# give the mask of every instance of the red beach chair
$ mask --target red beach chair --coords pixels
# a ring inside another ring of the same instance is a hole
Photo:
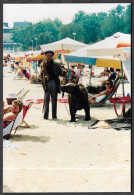
[[[125,104],[127,103],[131,103],[131,98],[128,96],[124,97],[120,97],[110,98],[108,99],[110,103],[113,103],[114,104],[114,108],[115,112],[118,117],[120,116],[124,113],[125,109]],[[117,113],[116,103],[117,104],[118,104],[121,103],[122,105],[122,110],[120,115]]]
[[[23,106],[23,109],[22,110],[17,116],[15,120],[14,120],[7,126],[3,129],[3,137],[7,135],[10,135],[13,129],[14,130],[15,130],[14,134],[15,134],[17,129],[20,124],[25,123],[25,127],[30,127],[26,122],[24,119],[27,113],[27,112],[30,108],[32,104],[32,102],[27,102],[29,103],[25,103]]]

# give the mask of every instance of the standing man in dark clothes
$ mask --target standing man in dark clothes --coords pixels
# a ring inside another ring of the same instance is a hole
[[[41,70],[40,75],[42,82],[43,87],[45,95],[44,98],[44,119],[48,119],[49,113],[49,105],[50,97],[51,95],[52,103],[52,118],[55,119],[57,118],[57,97],[59,90],[60,81],[59,76],[65,76],[66,72],[62,70],[61,65],[53,60],[54,54],[54,52],[50,50],[45,52],[45,56],[46,58],[41,65]]]

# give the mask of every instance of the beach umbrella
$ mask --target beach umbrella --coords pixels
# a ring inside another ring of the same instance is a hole
[[[68,37],[67,37],[63,39],[55,42],[43,45],[40,45],[42,51],[51,50],[55,51],[55,53],[58,49],[59,51],[56,53],[63,53],[61,54],[65,53],[64,52],[62,52],[66,50],[66,54],[67,53],[71,51],[75,51],[81,48],[83,48],[87,46],[86,44],[80,42],[75,40]],[[68,67],[69,69],[69,65],[68,63]]]
[[[122,52],[121,48],[124,47],[130,47],[131,45],[131,36],[130,34],[126,34],[118,32],[113,35],[109,37],[105,38],[105,39],[98,42],[89,46],[87,49],[87,55],[97,56],[95,55],[104,56],[113,56],[115,53],[115,55]]]
[[[68,37],[67,37],[63,39],[55,42],[43,45],[40,45],[42,51],[51,50],[55,51],[56,50],[69,50],[74,51],[87,46],[86,44],[80,42],[75,40]]]
[[[122,69],[121,68],[120,56],[123,56],[126,51],[125,52],[124,47],[130,47],[131,38],[130,34],[116,33],[113,36],[106,38],[103,40],[91,45],[88,45],[88,46],[71,53],[67,54],[64,55],[65,59],[65,61],[70,62],[81,63],[85,64],[94,65],[102,67],[110,67]]]
[[[102,59],[107,59],[105,58],[114,59],[118,59],[120,62],[121,66],[122,78],[123,96],[125,96],[124,89],[123,71],[123,62],[126,58],[130,58],[131,49],[130,51],[131,43],[131,36],[130,34],[126,34],[118,32],[113,35],[104,39],[104,40],[98,42],[89,46],[87,50],[87,55],[93,56],[97,56],[97,55],[101,56]],[[101,63],[98,61],[97,63],[96,61],[96,65],[101,66]],[[100,60],[104,65],[104,60]],[[128,48],[127,50],[124,48]],[[114,67],[115,66],[111,67],[114,68]],[[104,57],[105,55],[106,57]]]
[[[70,62],[82,63],[83,64],[95,65],[99,67],[110,67],[123,70],[122,65],[122,61],[130,56],[131,51],[130,47],[131,43],[131,35],[118,32],[119,33],[116,33],[110,37],[106,38],[105,39],[94,44],[88,46],[75,52],[69,53],[71,54],[66,54],[64,55],[65,59],[65,61]],[[123,86],[123,96],[124,94],[124,84]],[[123,82],[123,77],[122,80]]]

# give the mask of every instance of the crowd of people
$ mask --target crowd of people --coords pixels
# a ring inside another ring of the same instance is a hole
[[[50,97],[52,100],[52,117],[53,119],[57,119],[57,97],[60,90],[59,87],[62,83],[62,85],[66,85],[68,83],[74,83],[77,85],[80,81],[82,73],[82,66],[78,65],[72,65],[68,68],[64,66],[64,64],[59,63],[54,60],[54,52],[50,50],[45,52],[45,59],[41,61],[38,65],[40,68],[40,73],[38,73],[38,76],[32,75],[31,76],[29,68],[24,67],[22,63],[17,61],[10,60],[10,55],[7,56],[7,59],[4,59],[3,64],[4,67],[6,62],[7,63],[6,67],[10,61],[10,65],[11,71],[13,71],[15,75],[17,75],[20,79],[24,77],[29,80],[30,80],[31,83],[35,83],[39,82],[41,83],[44,90],[44,111],[43,118],[45,119],[49,119],[49,107]],[[88,99],[89,103],[95,104],[99,102],[104,98],[110,94],[113,89],[113,84],[116,79],[119,75],[119,70],[117,71],[111,68],[109,69],[107,68],[104,72],[100,73],[99,77],[106,76],[107,76],[107,80],[102,80],[100,85],[96,86],[90,86],[86,87],[87,91],[88,91],[89,95]],[[5,104],[3,101],[3,128],[13,120],[16,118],[17,114],[21,111],[23,104],[23,102],[16,97],[15,94],[10,94],[7,98],[7,102],[8,106],[5,106]],[[91,94],[95,94],[96,95],[91,95]]]

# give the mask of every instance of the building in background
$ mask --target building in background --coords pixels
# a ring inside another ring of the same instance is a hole
[[[12,29],[15,27],[21,26],[25,26],[29,24],[30,22],[25,21],[23,22],[15,22],[13,23],[13,27],[9,27],[7,22],[3,22],[3,51],[6,52],[10,52],[8,53],[13,52],[20,51],[20,48],[21,44],[19,43],[14,43],[11,39],[12,33]]]
[[[25,26],[31,23],[32,22],[23,21],[25,22],[14,22],[13,25],[15,27],[21,26]]]
[[[12,34],[12,30],[13,28],[8,26],[8,23],[3,23],[3,51],[6,52],[10,52],[8,53],[13,52],[15,52],[20,50],[20,44],[16,43],[14,43],[11,39]]]

